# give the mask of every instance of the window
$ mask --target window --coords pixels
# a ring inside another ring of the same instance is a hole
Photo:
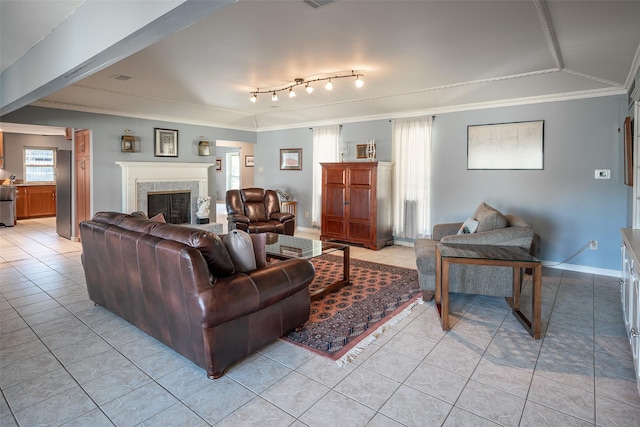
[[[55,179],[55,158],[56,148],[24,148],[24,182],[53,182]]]
[[[393,236],[413,239],[425,237],[430,234],[430,209],[431,133],[432,117],[416,117],[418,118],[397,119],[392,121],[393,160],[395,164],[394,173],[393,210]]]
[[[226,153],[226,161],[227,165],[226,169],[227,177],[227,190],[232,189],[239,189],[241,188],[240,184],[241,180],[240,169],[240,157],[239,152],[230,152]]]

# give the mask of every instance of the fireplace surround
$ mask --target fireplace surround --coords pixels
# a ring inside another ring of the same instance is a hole
[[[191,191],[191,223],[196,223],[197,197],[208,195],[208,186],[209,168],[214,164],[202,163],[146,162],[129,162],[119,161],[115,163],[122,168],[122,211],[128,213],[135,211],[142,211],[148,214],[148,194],[159,192]]]

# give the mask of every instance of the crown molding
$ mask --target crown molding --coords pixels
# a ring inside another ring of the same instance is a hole
[[[255,132],[256,130],[254,117],[250,117],[253,126],[241,126],[210,121],[180,118],[172,116],[150,114],[110,109],[92,107],[83,105],[50,101],[44,100],[39,100],[29,105],[38,107],[59,109],[89,113],[100,114],[141,119],[175,123],[189,124],[198,126],[215,127],[232,130],[248,131]]]
[[[622,87],[618,85],[614,87],[556,94],[497,100],[477,103],[461,104],[451,106],[399,112],[391,114],[384,114],[355,116],[336,119],[329,119],[271,126],[259,126],[257,117],[251,117],[252,126],[241,126],[209,121],[186,119],[162,115],[154,115],[91,107],[81,105],[40,100],[32,104],[34,106],[117,116],[184,124],[253,132],[260,132],[293,129],[298,128],[360,122],[367,121],[384,120],[438,114],[533,104],[619,95],[628,95],[627,91]],[[557,70],[546,70],[535,74],[559,71]],[[417,92],[435,90],[434,87]],[[347,102],[360,102],[364,100],[344,101]],[[379,97],[399,96],[400,94]],[[562,71],[572,73],[566,69]]]
[[[545,95],[510,99],[490,101],[477,103],[462,104],[451,106],[409,111],[392,114],[384,114],[363,116],[308,122],[292,125],[267,126],[256,129],[256,132],[261,132],[330,125],[381,120],[390,120],[403,118],[478,110],[534,104],[575,100],[620,95],[626,94],[625,89],[615,88],[608,88],[558,94]]]

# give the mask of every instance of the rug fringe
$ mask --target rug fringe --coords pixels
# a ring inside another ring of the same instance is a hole
[[[401,312],[376,329],[373,333],[359,343],[352,349],[336,361],[337,365],[342,367],[350,363],[373,342],[382,335],[383,332],[397,324],[402,320],[410,315],[415,305],[425,303],[421,296],[417,298],[417,299]]]

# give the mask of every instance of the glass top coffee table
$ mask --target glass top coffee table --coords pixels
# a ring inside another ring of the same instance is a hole
[[[540,260],[518,247],[486,245],[459,245],[438,243],[436,247],[436,305],[441,318],[442,330],[449,330],[449,280],[450,264],[464,264],[509,267],[513,267],[513,291],[512,298],[506,298],[512,309],[513,314],[535,339],[539,339],[541,335],[542,265]],[[520,298],[523,268],[529,268],[533,270],[532,314],[533,318],[531,322],[520,310]]]
[[[266,251],[267,257],[281,260],[293,258],[297,258],[310,260],[316,257],[338,251],[342,251],[343,255],[343,274],[341,279],[312,293],[311,298],[316,299],[327,294],[343,287],[349,284],[350,253],[349,249],[349,245],[339,243],[323,241],[273,233],[266,233],[267,237]]]

